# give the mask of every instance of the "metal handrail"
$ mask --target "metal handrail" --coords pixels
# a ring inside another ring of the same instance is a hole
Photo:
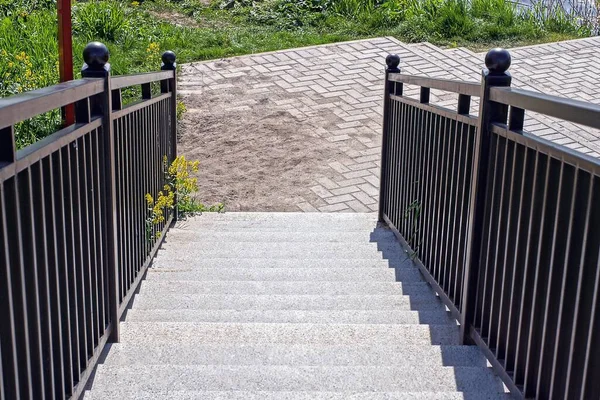
[[[104,91],[104,81],[101,79],[95,79],[83,79],[71,81],[40,89],[23,93],[6,98],[0,98],[0,130],[35,116],[101,93]]]
[[[419,76],[408,75],[397,73],[390,73],[388,80],[395,82],[399,82],[423,87],[451,92],[471,96],[480,96],[481,85],[474,82],[465,82]]]
[[[594,128],[600,129],[600,105],[526,90],[520,89],[501,87],[492,87],[490,90],[490,100],[495,102],[536,112],[553,117]]]

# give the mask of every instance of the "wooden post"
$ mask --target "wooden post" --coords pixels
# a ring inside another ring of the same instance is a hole
[[[71,0],[57,0],[58,26],[58,36],[59,58],[59,70],[60,82],[66,82],[74,79],[73,70],[72,30],[71,19]],[[75,121],[74,105],[70,104],[62,108],[63,121],[65,126],[72,125]]]

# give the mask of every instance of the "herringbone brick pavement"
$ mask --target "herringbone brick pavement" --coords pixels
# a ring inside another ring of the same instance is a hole
[[[368,40],[334,44],[183,65],[179,81],[179,91],[188,105],[190,117],[185,118],[182,131],[182,151],[199,158],[205,166],[199,178],[209,202],[224,200],[230,210],[259,210],[370,212],[377,210],[380,158],[384,57],[390,53],[400,54],[402,73],[479,82],[484,55],[462,49],[442,50],[429,44],[406,45],[392,38],[377,38]],[[513,86],[595,102],[600,101],[599,55],[594,50],[600,43],[600,38],[513,49]],[[534,133],[595,156],[600,154],[600,138],[596,132],[531,114],[525,127]],[[252,158],[253,147],[257,151],[256,164],[267,162],[270,157],[278,157],[280,167],[236,169],[235,155]],[[432,103],[455,108],[456,95],[432,91]],[[257,118],[289,120],[288,130],[275,129],[274,125],[243,123]],[[216,155],[210,137],[202,137],[202,131],[222,133],[217,140],[226,142]],[[302,155],[314,157],[318,165],[304,163]],[[419,88],[407,86],[406,95],[416,96]],[[264,130],[265,135],[251,136],[249,130]],[[261,190],[253,190],[247,186],[260,185]],[[477,113],[477,105],[474,101],[472,112]],[[241,179],[246,187],[236,185]]]

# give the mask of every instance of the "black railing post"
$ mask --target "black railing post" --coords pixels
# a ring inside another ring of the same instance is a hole
[[[378,218],[379,222],[384,222],[383,213],[385,204],[387,175],[388,174],[387,167],[388,162],[387,155],[388,152],[389,114],[390,94],[402,94],[402,83],[389,80],[389,74],[394,73],[401,73],[399,68],[400,58],[397,54],[389,54],[386,58],[386,64],[384,90],[383,115],[383,123],[382,146],[381,159],[380,180],[379,197]]]
[[[491,49],[485,57],[486,68],[482,72],[482,77],[478,126],[474,150],[474,160],[469,208],[466,259],[463,286],[463,295],[461,311],[461,338],[463,343],[470,342],[470,327],[474,320],[477,292],[478,278],[481,262],[480,258],[484,219],[485,214],[488,173],[491,157],[488,156],[491,138],[491,123],[506,123],[508,115],[508,106],[490,101],[489,96],[491,87],[509,87],[511,83],[511,76],[507,71],[511,63],[511,57],[507,50],[500,49]]]
[[[174,52],[170,51],[165,51],[162,56],[162,61],[161,70],[173,71],[173,77],[167,81],[163,81],[161,84],[161,92],[165,93],[170,92],[171,94],[169,126],[171,146],[170,163],[177,157],[177,99],[176,84],[177,80],[176,71],[176,56]],[[177,208],[174,209],[174,221],[177,221],[178,212]],[[174,203],[177,204],[176,198]]]
[[[101,168],[103,221],[105,225],[103,231],[104,245],[104,255],[107,270],[109,299],[108,304],[112,327],[109,340],[114,343],[119,341],[119,275],[118,271],[119,263],[117,252],[117,226],[116,221],[117,215],[115,186],[115,151],[113,129],[111,116],[112,106],[112,98],[110,76],[109,51],[103,43],[93,42],[87,45],[83,51],[84,65],[82,71],[82,78],[103,78],[105,83],[103,93],[91,99],[91,116],[102,116],[103,120],[102,144],[103,164]]]

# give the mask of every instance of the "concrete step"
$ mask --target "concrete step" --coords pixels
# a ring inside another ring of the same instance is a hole
[[[326,258],[345,259],[392,259],[400,261],[408,258],[406,252],[396,243],[386,248],[379,249],[375,244],[359,245],[353,245],[332,243],[315,246],[305,243],[298,243],[292,246],[284,246],[280,243],[270,245],[258,245],[253,247],[243,244],[227,246],[220,246],[206,247],[202,246],[196,247],[194,243],[186,243],[175,242],[163,244],[162,249],[158,251],[157,257],[163,257],[170,260],[178,260],[187,261],[194,265],[198,265],[203,259],[218,258],[240,259],[245,258],[298,259],[322,259]]]
[[[245,230],[236,232],[223,232],[219,230],[211,230],[201,229],[197,230],[183,229],[171,229],[166,236],[170,240],[199,242],[208,243],[217,242],[221,243],[234,242],[268,243],[291,242],[299,242],[322,243],[328,242],[339,243],[375,243],[379,241],[391,240],[395,240],[394,234],[388,229],[379,228],[373,231],[335,232],[300,232],[294,231],[272,232],[266,232]]]
[[[200,281],[333,281],[348,282],[359,281],[406,282],[424,282],[423,277],[417,268],[336,268],[227,268],[226,264],[221,268],[209,268],[189,267],[189,269],[180,269],[156,268],[149,269],[146,280],[151,281],[168,281],[177,280]],[[331,265],[335,265],[334,260]]]
[[[503,386],[487,368],[475,367],[444,367],[432,368],[417,365],[405,368],[382,366],[262,366],[258,369],[254,366],[212,366],[190,365],[115,366],[99,365],[94,385],[97,394],[101,394],[104,388],[121,388],[125,394],[138,390],[152,391],[156,394],[183,390],[204,391],[240,390],[245,391],[346,391],[450,392],[465,391],[481,392],[490,394],[504,392]]]
[[[395,238],[387,238],[374,242],[363,241],[363,243],[331,242],[236,242],[185,241],[180,238],[173,239],[169,237],[162,245],[160,252],[170,253],[173,252],[187,252],[192,254],[197,252],[210,253],[216,252],[225,254],[236,253],[242,253],[247,254],[259,251],[266,254],[280,252],[278,251],[294,253],[300,252],[304,254],[318,252],[346,253],[351,252],[358,254],[362,252],[366,252],[370,255],[379,254],[389,251],[394,252],[405,253],[399,243]]]
[[[214,310],[226,310],[230,309],[239,310],[431,310],[440,309],[441,303],[432,292],[425,294],[411,296],[395,295],[336,295],[332,296],[324,295],[207,295],[163,293],[159,292],[149,295],[137,294],[132,307],[138,310],[152,310],[156,309],[171,310],[189,309]]]
[[[280,344],[343,345],[450,345],[459,344],[459,326],[449,325],[348,324],[326,324],[231,323],[138,322],[125,321],[121,326],[121,340],[123,344],[132,343],[154,346],[161,344],[170,344],[174,346],[180,344],[257,344],[276,343]]]
[[[292,268],[296,269],[301,268],[342,268],[346,269],[361,268],[373,268],[400,267],[415,268],[414,263],[409,258],[400,260],[391,260],[376,256],[367,259],[363,258],[345,259],[330,258],[316,259],[306,259],[242,258],[237,259],[227,258],[210,258],[199,260],[190,261],[185,259],[173,260],[166,257],[159,257],[153,261],[151,269],[158,270],[162,269],[175,270],[189,270],[196,267],[209,268]]]
[[[250,365],[331,366],[396,366],[401,368],[415,365],[428,366],[432,368],[446,366],[469,366],[488,367],[487,359],[476,346],[416,346],[412,345],[380,346],[304,345],[258,344],[247,345],[229,344],[212,344],[180,345],[174,346],[167,344],[150,347],[135,343],[129,344],[110,344],[110,350],[103,364],[111,366],[146,365]]]
[[[408,311],[398,310],[297,310],[234,310],[230,309],[222,310],[187,309],[183,310],[148,309],[132,309],[127,312],[127,321],[133,322],[137,321],[176,322],[217,322],[224,323],[228,322],[243,323],[247,322],[256,323],[314,323],[325,324],[329,323],[346,324],[449,324],[456,323],[449,313],[443,310]]]
[[[137,391],[133,393],[125,393],[119,390],[109,392],[102,392],[102,398],[90,392],[85,393],[84,400],[155,400],[159,398],[163,400],[508,400],[513,398],[508,394],[481,392],[458,392],[454,393],[446,392],[328,392],[286,392],[280,391],[268,392],[262,391],[258,392],[236,391],[177,391],[161,392]]]
[[[192,217],[182,221],[178,221],[175,227],[184,229],[195,224],[211,222],[232,222],[239,221],[244,222],[267,223],[276,223],[280,224],[286,222],[293,224],[307,222],[326,222],[331,223],[364,222],[377,223],[377,213],[373,212],[367,213],[315,213],[293,212],[226,212],[222,213],[204,213],[200,215]]]
[[[204,215],[187,220],[175,226],[175,230],[195,231],[204,230],[218,230],[224,232],[244,231],[271,232],[371,232],[381,229],[378,224],[375,218],[358,218],[353,217],[345,219],[327,217],[323,218],[316,214],[306,213],[308,217],[300,218],[272,218],[248,219],[228,219],[227,217],[210,219],[204,218]]]
[[[432,289],[427,283],[374,282],[363,281],[351,282],[339,282],[335,281],[321,282],[308,282],[240,281],[231,281],[227,282],[221,281],[200,282],[194,281],[143,281],[139,293],[143,295],[166,294],[194,294],[199,295],[206,294],[229,295],[417,295],[430,294]]]

